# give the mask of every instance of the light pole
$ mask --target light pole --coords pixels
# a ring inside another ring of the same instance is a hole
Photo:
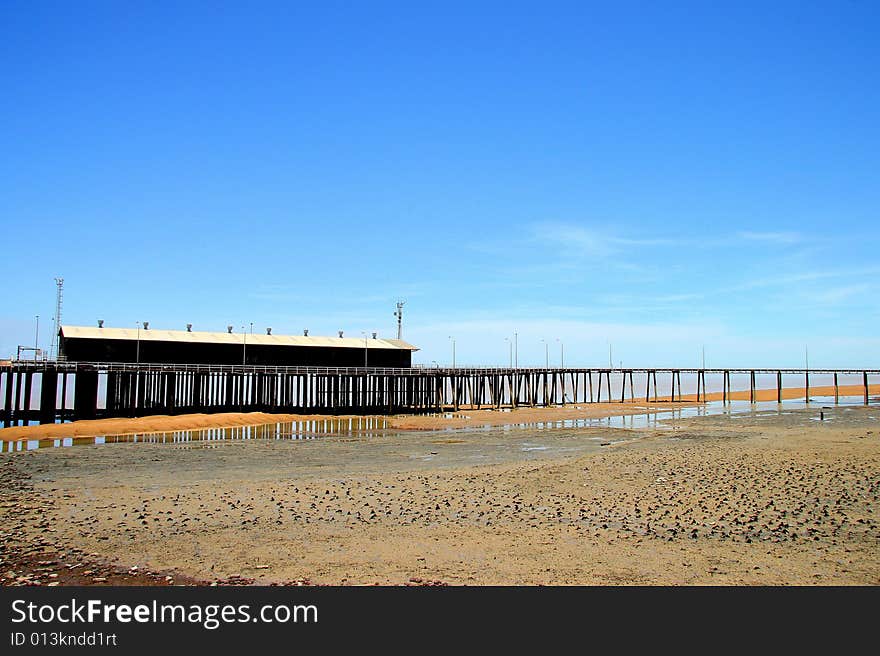
[[[549,370],[549,345],[543,337],[540,341],[545,344],[545,368]]]
[[[137,330],[136,353],[136,364],[139,364],[139,334],[140,330],[141,322],[136,322]]]
[[[242,364],[246,366],[246,340],[247,334],[245,330],[245,328],[242,324],[241,328],[243,335],[243,357]]]
[[[450,336],[448,338],[453,341],[452,342],[452,368],[455,369],[456,365],[456,358],[455,354],[456,350],[456,341],[454,337]]]
[[[362,331],[362,335],[364,336],[365,344],[365,355],[364,364],[365,370],[368,366],[368,346],[367,333],[364,331]]]
[[[556,340],[560,345],[560,368],[564,370],[564,345],[562,341],[558,338]]]
[[[36,362],[38,350],[39,332],[39,315],[36,315],[36,319],[35,342],[34,359]]]
[[[510,355],[509,356],[509,365],[512,369],[513,365],[513,342],[507,337],[503,338],[508,342],[509,346]]]

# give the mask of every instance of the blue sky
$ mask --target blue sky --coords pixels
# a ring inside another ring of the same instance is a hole
[[[799,366],[808,345],[811,366],[880,366],[878,271],[880,172],[880,10],[874,2],[670,3],[354,3],[6,2],[0,5],[0,223],[6,247],[0,262],[0,356],[34,341],[34,316],[40,314],[41,345],[46,346],[54,307],[54,276],[65,277],[64,323],[129,326],[146,319],[156,328],[223,329],[228,324],[285,332],[394,334],[394,300],[406,297],[404,337],[421,347],[416,362],[449,362],[453,335],[459,364],[505,364],[516,331],[521,365],[543,365],[547,340],[552,365],[564,344],[566,365],[606,363],[611,341],[614,361],[634,366],[695,366],[705,343],[708,366]]]

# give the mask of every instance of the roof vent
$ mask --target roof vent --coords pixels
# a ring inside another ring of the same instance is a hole
[[[344,331],[340,330],[338,332],[339,337],[342,338],[343,336],[343,332]]]
[[[149,323],[148,321],[144,321],[143,324],[143,328],[144,330],[148,330],[149,328]]]
[[[372,332],[372,337],[373,339],[377,339],[377,332]]]
[[[272,328],[270,327],[269,326],[266,330],[266,334],[269,335],[271,335]]]
[[[103,328],[104,320],[100,319],[97,320],[98,326],[98,328]]]
[[[308,336],[309,329],[304,329],[303,331],[303,335],[306,336]]]
[[[186,323],[186,328],[187,332],[192,332],[192,325],[193,324],[189,323],[187,325]]]
[[[231,334],[233,330],[233,326],[232,325],[228,325],[227,328],[228,333]]]

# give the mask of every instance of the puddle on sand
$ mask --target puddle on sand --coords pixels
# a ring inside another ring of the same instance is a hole
[[[331,418],[296,422],[281,422],[257,425],[101,436],[51,438],[36,440],[23,440],[0,443],[0,451],[8,452],[87,445],[130,443],[168,444],[199,443],[209,447],[211,443],[261,440],[294,441],[329,437],[358,440],[378,436],[412,435],[409,431],[391,431],[386,417]],[[532,436],[568,429],[618,429],[629,430],[648,429],[673,430],[678,420],[700,417],[726,415],[732,420],[742,419],[763,420],[793,414],[795,410],[807,408],[825,412],[825,421],[834,421],[832,407],[864,406],[862,399],[844,398],[835,406],[833,397],[813,397],[808,405],[804,400],[786,401],[782,406],[771,400],[752,404],[747,401],[734,401],[725,406],[720,400],[703,405],[600,418],[584,418],[537,422],[512,423],[495,426],[448,428],[419,432],[424,436],[434,436],[434,444],[462,444],[466,441],[443,437],[454,433],[457,437],[471,434],[485,438],[489,434],[509,438],[513,432],[530,431]],[[586,441],[593,443],[613,443],[626,439],[620,435],[586,436]],[[520,445],[523,453],[548,451],[547,445],[527,442]],[[435,454],[425,454],[428,459]]]
[[[281,422],[257,425],[126,434],[112,434],[97,436],[50,438],[35,440],[22,440],[0,443],[0,451],[8,452],[87,445],[130,443],[175,444],[194,442],[243,441],[252,440],[308,440],[324,436],[349,436],[368,437],[387,428],[387,419],[383,417],[355,417],[342,419],[333,418],[295,422]]]

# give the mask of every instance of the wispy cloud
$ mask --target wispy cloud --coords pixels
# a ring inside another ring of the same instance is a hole
[[[608,236],[594,229],[571,224],[556,222],[539,222],[532,224],[529,228],[532,240],[559,248],[561,252],[569,256],[573,255],[587,257],[607,257],[615,254],[617,250]]]
[[[555,245],[568,254],[588,257],[606,257],[616,255],[633,248],[655,246],[670,246],[678,243],[676,239],[665,238],[643,237],[635,238],[617,234],[611,231],[572,223],[549,221],[535,222],[528,227],[532,241]]]
[[[741,239],[756,242],[762,242],[776,244],[792,244],[800,242],[804,239],[799,233],[793,232],[756,232],[746,231],[736,234]]]
[[[769,275],[763,278],[748,280],[736,285],[717,290],[718,292],[737,291],[768,287],[778,287],[827,279],[847,277],[861,277],[880,273],[880,267],[875,266],[858,269],[814,271],[801,272],[783,275]]]
[[[866,294],[871,290],[871,285],[863,283],[858,284],[836,287],[821,291],[811,295],[812,298],[821,303],[830,304],[836,304],[850,299],[855,296]]]

